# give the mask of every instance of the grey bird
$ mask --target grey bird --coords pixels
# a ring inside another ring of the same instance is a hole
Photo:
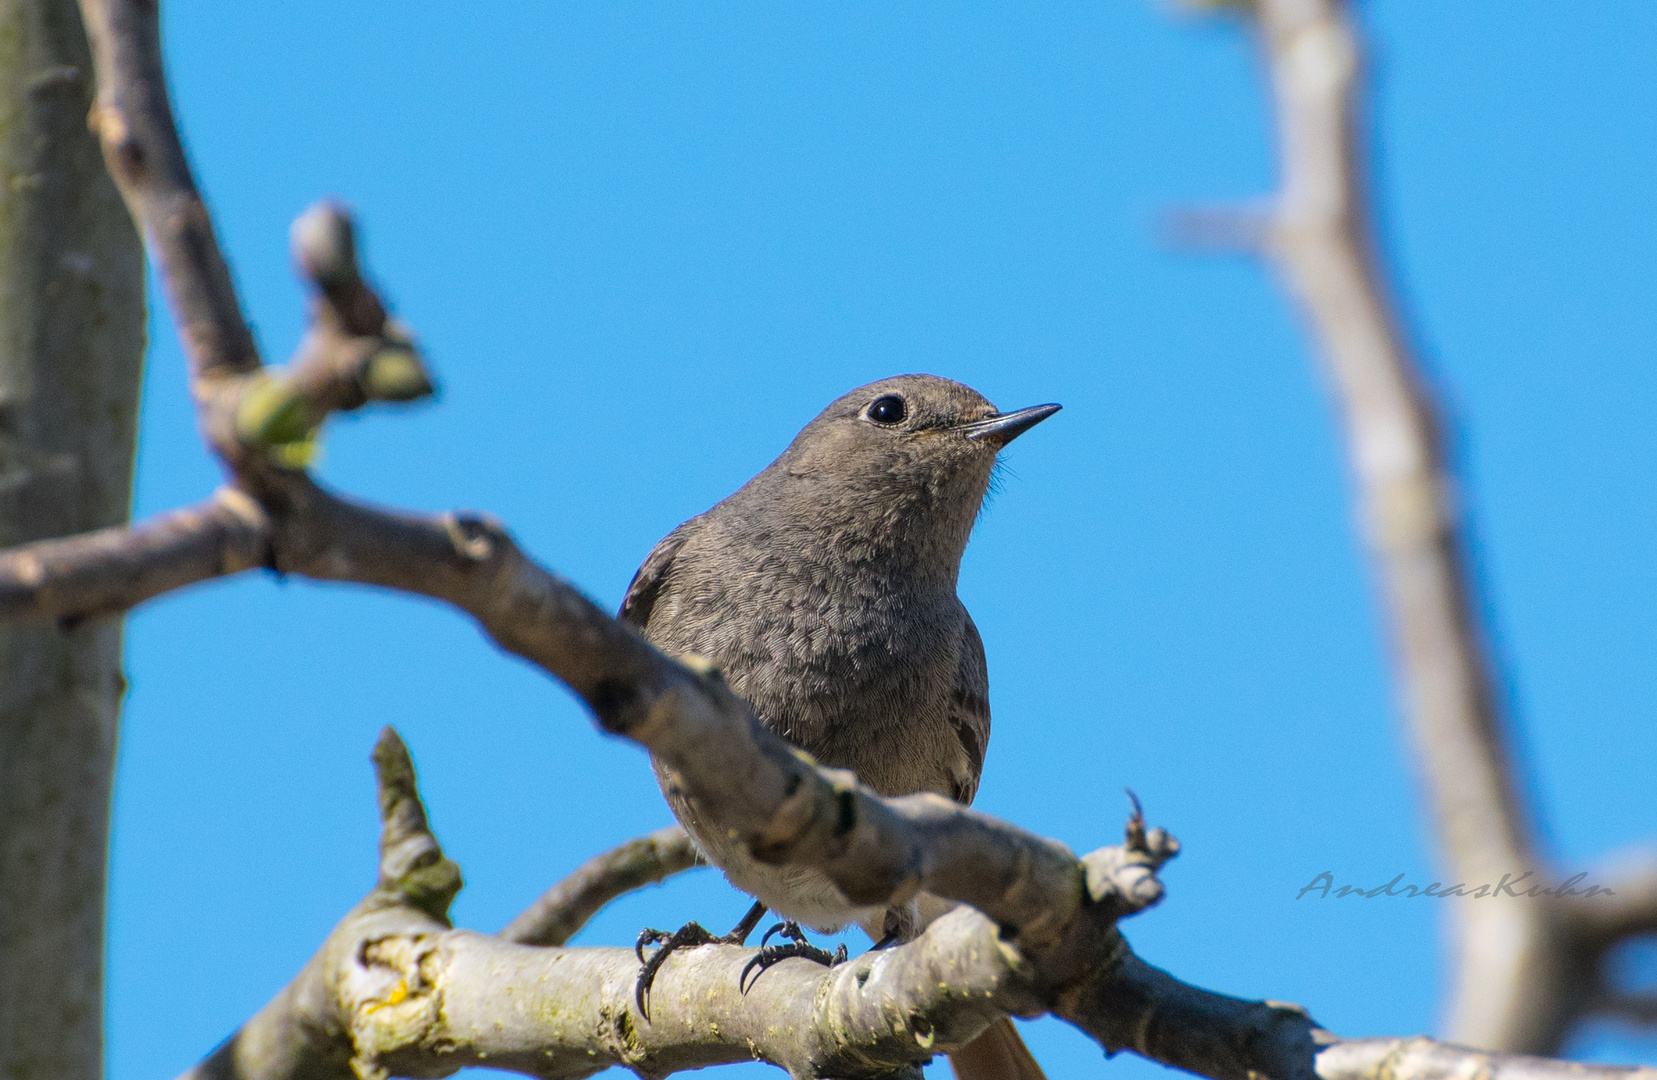
[[[1061,408],[1051,403],[1004,414],[966,385],[930,375],[903,375],[868,384],[837,399],[803,429],[781,456],[730,497],[669,533],[651,552],[629,586],[619,615],[669,655],[697,654],[712,661],[767,727],[829,766],[847,768],[884,796],[934,792],[969,804],[977,791],[990,731],[987,667],[980,635],[956,593],[959,565],[1003,446]],[[760,969],[783,958],[839,959],[806,944],[796,923],[827,932],[857,922],[880,944],[908,939],[950,906],[925,895],[902,911],[854,906],[817,870],[761,864],[721,830],[705,826],[671,770],[657,762],[658,779],[672,809],[708,860],[758,903],[733,933],[717,939],[693,923],[672,935],[647,930],[639,942],[663,945],[640,975],[640,1006],[667,951],[709,941],[744,941],[767,908],[779,915],[792,944],[761,950]],[[1037,1079],[1043,1075],[1010,1023],[1003,1020],[951,1058],[961,1080]]]

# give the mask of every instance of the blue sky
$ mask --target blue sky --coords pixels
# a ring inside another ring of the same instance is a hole
[[[1259,198],[1273,183],[1268,114],[1247,36],[1143,0],[1085,4],[394,4],[169,2],[165,38],[182,127],[267,358],[284,360],[303,329],[304,299],[285,257],[287,223],[315,197],[334,193],[358,208],[371,271],[425,344],[443,386],[437,405],[344,419],[331,427],[320,472],[334,485],[392,505],[490,510],[547,564],[611,605],[656,539],[761,469],[824,404],[856,384],[924,370],[969,382],[1004,408],[1058,400],[1066,410],[1011,448],[1009,478],[976,529],[960,584],[989,652],[995,729],[978,806],[1087,851],[1119,837],[1128,785],[1184,844],[1162,906],[1125,927],[1141,955],[1191,981],[1235,994],[1295,1000],[1343,1035],[1434,1031],[1442,977],[1435,902],[1295,900],[1320,871],[1354,883],[1434,880],[1434,848],[1419,812],[1330,408],[1298,327],[1268,272],[1252,260],[1169,251],[1157,224],[1173,208]],[[1373,151],[1384,243],[1411,329],[1456,420],[1479,576],[1546,850],[1570,868],[1657,836],[1657,561],[1655,372],[1657,7],[1633,0],[1570,7],[1526,1],[1501,6],[1371,3]],[[112,861],[108,1031],[112,1080],[175,1074],[209,1049],[286,982],[373,878],[375,819],[368,751],[381,724],[395,723],[413,749],[437,833],[467,874],[456,921],[493,931],[587,855],[670,820],[640,751],[599,736],[561,686],[492,648],[463,618],[421,600],[251,575],[159,600],[131,618]],[[136,512],[143,516],[205,495],[218,478],[193,433],[176,338],[157,318],[144,409]],[[735,922],[747,902],[706,870],[615,904],[578,941],[627,944],[642,926]],[[1025,1032],[1052,1077],[1161,1073],[1045,1019]],[[1577,1047],[1592,1056],[1657,1061],[1657,1044],[1600,1030]]]

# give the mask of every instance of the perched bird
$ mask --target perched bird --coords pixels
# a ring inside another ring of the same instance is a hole
[[[726,500],[675,529],[652,550],[629,587],[619,615],[669,655],[698,654],[711,660],[767,727],[829,766],[852,769],[866,785],[887,796],[930,791],[970,804],[978,786],[990,729],[986,660],[979,633],[955,592],[961,558],[991,480],[998,450],[1060,407],[1043,405],[1003,414],[970,387],[931,375],[903,375],[869,384],[840,397],[805,427],[781,456]],[[880,944],[908,939],[950,906],[927,896],[901,910],[853,906],[818,870],[760,864],[719,828],[706,828],[671,770],[657,762],[658,779],[672,809],[708,860],[758,903],[733,933],[717,939],[693,923],[673,935],[648,930],[639,941],[663,946],[640,975],[640,1010],[657,967],[671,949],[717,940],[742,943],[767,908],[779,915],[793,944],[762,950],[762,967],[789,956],[836,959],[804,942],[798,923],[826,932],[857,922]],[[961,1080],[1036,1080],[1043,1075],[1010,1023],[1003,1020],[951,1059]]]

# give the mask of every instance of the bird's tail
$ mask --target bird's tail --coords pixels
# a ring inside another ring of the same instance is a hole
[[[1046,1080],[1045,1075],[1009,1019],[1003,1019],[993,1024],[975,1039],[950,1055],[949,1060],[957,1080]]]

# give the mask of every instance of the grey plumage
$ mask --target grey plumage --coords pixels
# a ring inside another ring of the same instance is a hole
[[[975,795],[991,727],[983,643],[955,592],[959,565],[1001,445],[1058,408],[1048,405],[1003,416],[982,396],[962,384],[928,375],[905,375],[869,384],[838,399],[805,427],[781,456],[729,498],[671,532],[651,553],[633,580],[619,614],[670,655],[696,653],[711,659],[767,726],[827,765],[851,769],[866,783],[887,796],[930,790],[966,803]],[[658,775],[673,810],[706,854],[737,885],[780,915],[827,931],[856,920],[876,938],[890,924],[883,909],[854,908],[816,871],[760,865],[719,830],[705,829],[669,771],[658,765]]]

